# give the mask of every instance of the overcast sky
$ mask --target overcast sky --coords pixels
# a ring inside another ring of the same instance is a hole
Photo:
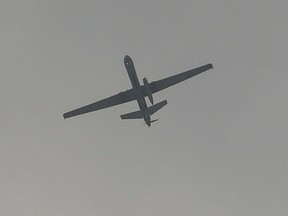
[[[157,0],[121,0],[34,0],[18,1],[0,0],[0,121],[0,215],[43,216],[76,216],[80,215],[117,216],[204,216],[243,215],[288,216],[288,149],[287,145],[288,119],[288,76],[287,69],[288,43],[287,0],[244,0],[240,1],[214,0]],[[63,113],[130,88],[130,83],[122,60],[127,53],[134,61],[140,82],[145,76],[150,82],[209,63],[216,68],[154,95],[155,103],[167,99],[168,105],[152,116],[161,119],[149,128],[140,120],[122,121],[119,115],[139,109],[136,102],[129,103],[66,120],[62,118]]]

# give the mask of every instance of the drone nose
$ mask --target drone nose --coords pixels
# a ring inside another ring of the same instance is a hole
[[[131,64],[132,60],[128,55],[125,55],[124,60],[124,62],[125,66],[129,66]]]
[[[127,55],[125,55],[124,60],[125,61],[129,61],[131,58]]]

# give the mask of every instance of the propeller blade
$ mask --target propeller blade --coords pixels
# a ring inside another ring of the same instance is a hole
[[[154,119],[156,120],[151,120],[151,123],[158,121],[160,119]]]
[[[151,120],[151,123],[158,121],[160,119],[154,119],[156,120]],[[145,123],[144,123],[145,125],[147,124]]]

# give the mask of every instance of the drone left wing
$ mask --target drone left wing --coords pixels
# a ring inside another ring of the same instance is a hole
[[[66,113],[65,112],[63,116],[65,119],[67,118],[83,114],[98,110],[106,108],[135,100],[136,100],[137,96],[134,90],[132,89],[131,89],[124,92],[121,92],[117,94],[99,101],[85,106],[79,108]]]
[[[151,82],[149,85],[152,94],[167,88],[181,82],[190,78],[206,71],[213,68],[213,66],[212,64],[209,64],[184,72],[168,77],[157,81]]]

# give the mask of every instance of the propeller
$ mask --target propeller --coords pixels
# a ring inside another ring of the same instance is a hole
[[[153,123],[159,120],[160,119],[154,119],[156,120],[151,120],[151,123]],[[148,125],[146,123],[143,124]]]

